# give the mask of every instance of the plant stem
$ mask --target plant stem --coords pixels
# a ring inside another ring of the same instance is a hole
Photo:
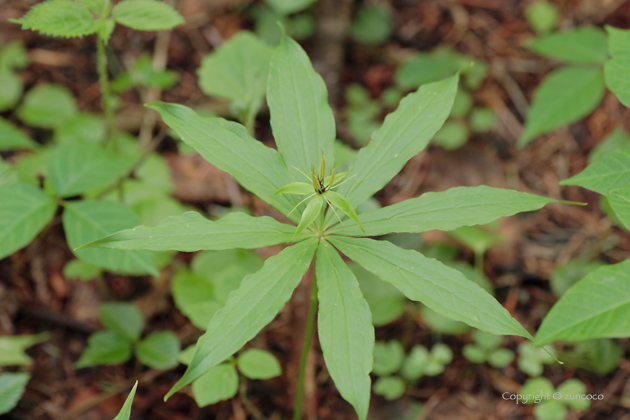
[[[115,123],[113,111],[111,106],[110,87],[107,72],[107,58],[105,50],[105,41],[99,36],[97,40],[98,65],[99,79],[101,87],[101,92],[102,104],[106,117],[108,127],[108,131],[114,153],[118,153],[118,149]]]
[[[304,390],[304,383],[307,359],[310,350],[315,321],[315,317],[317,312],[318,298],[317,294],[318,292],[316,274],[313,274],[310,304],[302,352],[299,369],[299,374],[295,399],[293,420],[300,420],[302,417],[302,406]]]

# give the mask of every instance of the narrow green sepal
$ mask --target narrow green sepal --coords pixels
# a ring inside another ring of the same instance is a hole
[[[333,191],[326,192],[326,196],[330,203],[344,212],[348,216],[357,223],[361,230],[365,233],[365,232],[358,219],[358,217],[354,209],[345,197]]]
[[[315,194],[314,198],[310,202],[303,213],[301,219],[293,236],[289,241],[290,243],[293,238],[303,231],[307,227],[316,220],[323,206],[324,200],[322,196],[323,195]]]
[[[313,194],[313,187],[309,184],[301,182],[293,182],[295,183],[290,183],[283,186],[278,189],[273,195],[284,194],[298,194],[302,195]]]

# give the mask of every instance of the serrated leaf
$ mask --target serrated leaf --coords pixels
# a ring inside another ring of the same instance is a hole
[[[180,216],[169,217],[154,227],[138,226],[132,229],[123,230],[87,243],[81,243],[81,251],[85,248],[101,247],[123,250],[148,250],[157,251],[174,250],[186,252],[192,252],[200,250],[219,250],[235,248],[252,249],[288,242],[294,234],[294,228],[290,225],[279,222],[269,216],[253,217],[243,213],[231,213],[216,221],[210,221],[196,212],[187,212]],[[306,236],[298,236],[296,240],[303,240]]]
[[[239,355],[236,362],[239,370],[245,377],[252,379],[268,379],[281,375],[281,367],[278,361],[271,353],[257,349],[249,349]]]
[[[157,0],[125,0],[118,3],[113,9],[112,16],[116,22],[136,30],[147,31],[169,30],[185,22],[178,12],[170,6]]]
[[[262,104],[266,92],[269,63],[273,49],[253,34],[247,31],[240,31],[224,43],[214,52],[204,57],[197,73],[199,80],[199,84],[203,92],[210,95],[228,99],[237,103],[250,112],[256,113]]]
[[[605,63],[604,69],[606,85],[619,99],[626,107],[630,106],[630,83],[628,75],[630,74],[630,54],[629,50],[630,42],[630,31],[607,26],[606,29],[608,33],[608,51],[612,58]]]
[[[138,386],[138,381],[136,381],[125,402],[119,413],[113,420],[129,420],[134,397]]]
[[[232,364],[224,363],[210,369],[204,374],[192,383],[192,388],[195,401],[199,407],[202,407],[216,403],[220,401],[232,398],[238,392],[238,375],[235,368]]]
[[[0,366],[8,366],[19,365],[23,366],[32,364],[33,360],[25,352],[25,350],[34,345],[49,340],[50,336],[47,332],[35,335],[0,336]]]
[[[98,365],[117,365],[125,362],[131,358],[132,352],[131,342],[125,337],[111,330],[99,331],[91,335],[88,339],[88,346],[83,352],[74,366],[78,369]]]
[[[422,151],[449,115],[457,89],[459,77],[456,75],[442,81],[428,84],[421,86],[417,92],[408,95],[401,101],[397,110],[387,116],[381,128],[374,133],[371,142],[365,147],[360,150],[353,166],[353,178],[340,187],[338,192],[346,198],[352,206],[356,207],[386,185],[402,168],[411,157]]]
[[[286,248],[278,254],[266,260],[261,270],[244,278],[240,287],[231,293],[224,307],[217,311],[210,322],[205,334],[199,339],[192,362],[184,375],[167,394],[166,398],[193,381],[237,351],[275,317],[278,312],[287,302],[310,264],[317,245],[316,240],[309,240]]]
[[[0,258],[6,257],[29,243],[51,220],[57,206],[53,199],[35,186],[18,181],[5,185],[0,188],[0,230]]]
[[[607,40],[605,32],[599,27],[579,27],[560,32],[556,32],[537,39],[527,45],[527,48],[543,56],[555,58],[565,61],[579,63],[603,63],[608,58],[607,53]]]
[[[523,147],[540,135],[551,131],[555,129],[575,122],[586,116],[595,109],[603,97],[605,90],[601,71],[597,69],[574,67],[565,67],[550,73],[536,89],[530,109],[526,119],[523,133],[517,143],[519,147]]]
[[[22,122],[29,126],[48,129],[60,127],[75,116],[78,112],[76,102],[72,93],[64,86],[48,84],[36,86],[27,93],[22,103],[17,111],[17,115]]]
[[[159,331],[151,334],[138,343],[135,353],[139,361],[145,365],[155,369],[171,369],[179,364],[178,357],[181,349],[178,337],[172,331]]]
[[[77,202],[66,203],[63,215],[63,224],[69,247],[73,250],[82,245],[99,239],[110,234],[139,224],[138,216],[127,206],[121,203],[102,201],[85,200]],[[72,252],[80,259],[115,272],[131,274],[159,274],[148,251],[136,251],[130,252],[117,249],[80,249]]]
[[[146,106],[158,111],[166,124],[175,130],[185,143],[195,148],[203,158],[220,169],[229,173],[243,186],[286,215],[291,211],[297,202],[292,196],[282,195],[274,195],[276,191],[287,183],[291,178],[281,157],[275,150],[265,146],[251,137],[243,126],[218,118],[209,118],[200,116],[192,110],[181,105],[154,102]],[[292,221],[297,222],[299,215],[294,213],[289,217]]]
[[[99,313],[100,321],[106,329],[113,331],[126,338],[130,341],[136,341],[139,339],[144,326],[144,319],[142,315],[135,305],[121,302],[102,303],[99,307]]]
[[[420,302],[443,315],[463,322],[476,328],[495,334],[522,336],[528,338],[532,337],[494,298],[477,285],[466,278],[459,272],[421,254],[412,250],[403,250],[386,241],[377,241],[364,238],[330,237],[330,242],[344,254],[385,281],[389,282],[401,290],[409,299]]]
[[[0,374],[0,414],[5,414],[12,410],[17,404],[25,390],[27,384],[30,379],[30,375],[26,373],[14,373],[8,372]]]
[[[96,29],[95,22],[91,12],[85,5],[69,0],[48,0],[33,6],[26,15],[19,19],[10,21],[21,24],[23,30],[30,29],[34,30],[46,35],[65,37],[80,37],[94,33]]]
[[[271,117],[271,125],[278,150],[287,166],[292,165],[305,173],[310,173],[311,169],[319,166],[322,153],[326,158],[331,169],[334,165],[334,141],[336,136],[334,116],[328,102],[328,94],[323,79],[315,72],[307,55],[295,41],[285,35],[273,53],[270,63],[267,96]],[[290,171],[294,178],[300,173],[296,171]]]
[[[120,177],[128,170],[128,160],[120,158],[95,144],[73,142],[57,146],[51,154],[47,162],[47,171],[50,182],[59,197],[70,197],[113,184]]]
[[[0,117],[0,151],[6,151],[18,149],[34,149],[38,147],[37,143],[27,136],[10,122]]]
[[[374,344],[374,328],[371,321],[371,314],[368,306],[362,295],[356,278],[334,248],[324,241],[320,241],[316,257],[315,275],[317,280],[319,305],[318,320],[319,337],[327,369],[342,397],[354,407],[360,420],[366,420],[369,406],[371,380],[369,374],[372,369],[373,359],[372,352]]]
[[[468,226],[488,223],[499,218],[513,215],[520,212],[537,210],[549,203],[557,201],[549,198],[516,191],[485,186],[476,187],[455,187],[443,192],[432,192],[426,193],[416,198],[406,200],[396,204],[360,214],[359,221],[365,230],[364,234],[358,226],[349,224],[343,225],[339,224],[330,228],[330,233],[352,236],[377,236],[395,232],[419,233],[434,229],[450,231],[462,226]]]
[[[560,181],[559,185],[576,185],[599,193],[603,195],[607,195],[613,190],[630,185],[630,150],[619,150],[610,153],[586,167],[583,171],[570,178]]]
[[[608,202],[610,206],[623,226],[630,231],[630,186],[622,188],[613,191],[607,196]]]
[[[630,259],[620,263],[601,267],[591,272],[567,291],[546,316],[533,341],[537,345],[543,345],[556,340],[563,340],[576,341],[594,338],[613,337],[630,337],[630,292],[627,285],[630,280]]]

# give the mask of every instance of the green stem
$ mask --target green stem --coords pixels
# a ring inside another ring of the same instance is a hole
[[[118,150],[115,122],[113,111],[111,104],[111,100],[110,87],[107,72],[107,58],[105,50],[105,41],[99,36],[97,40],[98,65],[99,79],[101,87],[102,104],[106,117],[110,139],[111,139],[113,151],[117,154]]]
[[[300,420],[302,417],[302,406],[304,390],[304,383],[307,360],[311,344],[317,310],[318,300],[318,295],[317,280],[315,274],[313,274],[311,294],[311,299],[307,321],[302,352],[299,369],[299,374],[295,399],[293,420]]]

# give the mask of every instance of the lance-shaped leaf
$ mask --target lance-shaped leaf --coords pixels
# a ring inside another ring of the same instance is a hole
[[[315,193],[313,185],[301,182],[293,182],[295,183],[290,183],[280,188],[275,194],[290,194],[309,195]]]
[[[630,79],[628,76],[630,73],[630,31],[607,26],[606,29],[608,33],[608,52],[613,58],[605,63],[604,70],[606,84],[611,91],[616,94],[620,101],[626,106],[630,106]]]
[[[196,212],[187,212],[179,216],[170,217],[153,227],[139,226],[132,229],[124,230],[86,244],[81,244],[81,248],[98,247],[131,250],[140,250],[165,251],[172,250],[186,252],[193,252],[201,250],[220,250],[237,248],[252,249],[284,243],[290,240],[294,233],[294,228],[290,225],[281,223],[270,217],[253,217],[243,213],[231,213],[216,221],[209,220]],[[296,240],[303,240],[305,236],[298,236]]]
[[[353,178],[340,187],[338,192],[346,198],[352,206],[356,207],[386,185],[402,168],[409,159],[423,150],[442,125],[450,113],[457,90],[459,74],[453,76],[438,82],[423,85],[417,91],[406,96],[395,111],[387,116],[382,126],[372,136],[372,141],[365,147],[360,150],[353,166]]]
[[[523,133],[517,143],[519,147],[524,147],[538,136],[577,121],[592,112],[602,99],[605,90],[601,70],[581,67],[567,67],[556,70],[547,76],[536,90],[525,124]]]
[[[270,109],[272,130],[279,151],[287,165],[294,165],[303,172],[310,173],[311,169],[319,166],[322,152],[332,168],[334,163],[335,124],[333,114],[329,105],[326,87],[321,77],[315,72],[307,55],[293,39],[284,35],[279,45],[275,50],[270,63],[267,96],[267,101]],[[298,173],[292,173],[293,178]]]
[[[115,21],[125,26],[138,30],[150,31],[167,30],[184,23],[182,16],[169,5],[160,1],[150,0],[125,0],[118,3],[113,10],[112,15]]]
[[[371,381],[368,373],[372,370],[374,339],[374,328],[372,324],[370,310],[362,294],[355,276],[333,247],[322,240],[317,251],[315,272],[317,280],[319,305],[318,320],[318,332],[326,366],[339,392],[357,411],[359,419],[366,420],[369,405]]]
[[[276,191],[287,183],[291,178],[281,157],[277,152],[252,138],[242,125],[219,118],[211,118],[203,117],[185,106],[160,102],[155,102],[147,105],[158,111],[166,124],[173,128],[186,144],[194,148],[202,157],[215,166],[229,173],[243,186],[286,215],[291,211],[297,201],[291,195],[275,195]],[[295,222],[299,219],[299,215],[294,213],[289,218]]]
[[[134,398],[138,384],[138,381],[136,381],[132,389],[119,413],[113,420],[129,420],[131,414],[131,410]]]
[[[494,188],[485,186],[475,187],[455,187],[443,192],[430,192],[409,200],[359,215],[359,220],[366,233],[361,232],[358,226],[351,224],[338,224],[330,229],[330,233],[352,236],[376,236],[396,232],[418,233],[435,229],[450,231],[462,226],[469,226],[488,223],[501,217],[513,215],[520,212],[537,210],[549,203],[557,200],[507,189]]]
[[[53,217],[56,207],[54,200],[35,186],[20,182],[14,182],[3,186],[0,190],[0,259],[27,245],[37,234]]]
[[[630,279],[630,259],[618,264],[604,266],[593,271],[570,288],[554,306],[545,318],[536,335],[534,343],[542,346],[555,340],[567,340],[574,341],[605,337],[630,337],[630,290],[628,286]]]
[[[606,48],[607,42],[606,35],[603,30],[597,27],[579,27],[564,31],[550,34],[537,39],[527,45],[527,48],[543,56],[555,58],[566,61],[580,63],[603,63],[607,58]]]
[[[167,394],[166,398],[205,373],[237,351],[271,321],[286,303],[309,266],[318,243],[314,238],[286,248],[278,254],[266,260],[262,269],[245,277],[239,288],[231,293],[225,305],[215,313],[209,324],[205,334],[198,341],[192,361],[184,375]]]
[[[630,185],[630,150],[618,150],[607,154],[603,157],[589,165],[586,169],[574,176],[560,182],[560,185],[577,185],[607,196],[610,191]]]
[[[121,203],[115,202],[85,200],[77,202],[66,203],[63,218],[63,224],[69,246],[73,249],[113,233],[140,223],[138,216],[127,206]],[[81,260],[113,271],[131,274],[144,274],[149,273],[155,275],[159,274],[148,251],[126,251],[115,249],[81,249],[73,251]]]
[[[326,199],[335,207],[339,209],[345,213],[349,217],[356,222],[359,228],[363,231],[363,228],[354,209],[346,199],[346,198],[339,194],[333,191],[328,191],[325,195]]]
[[[626,229],[630,230],[630,184],[629,186],[612,191],[607,197],[608,202],[611,207],[621,223],[626,227]]]
[[[393,285],[403,292],[408,299],[421,302],[435,311],[447,317],[464,322],[474,327],[493,334],[516,335],[531,338],[530,334],[489,294],[458,271],[444,265],[436,260],[428,258],[413,250],[403,250],[387,241],[379,241],[363,238],[329,237],[330,242],[343,253],[367,270]]]
[[[81,37],[95,32],[97,28],[92,14],[88,8],[82,4],[69,0],[50,0],[38,4],[32,7],[26,15],[17,20],[9,20],[12,22],[22,24],[22,30],[31,29],[47,35],[66,37]]]
[[[321,194],[314,194],[314,196],[307,206],[302,215],[302,217],[295,231],[294,235],[297,236],[315,221],[320,214],[322,208],[324,204],[324,200]]]

